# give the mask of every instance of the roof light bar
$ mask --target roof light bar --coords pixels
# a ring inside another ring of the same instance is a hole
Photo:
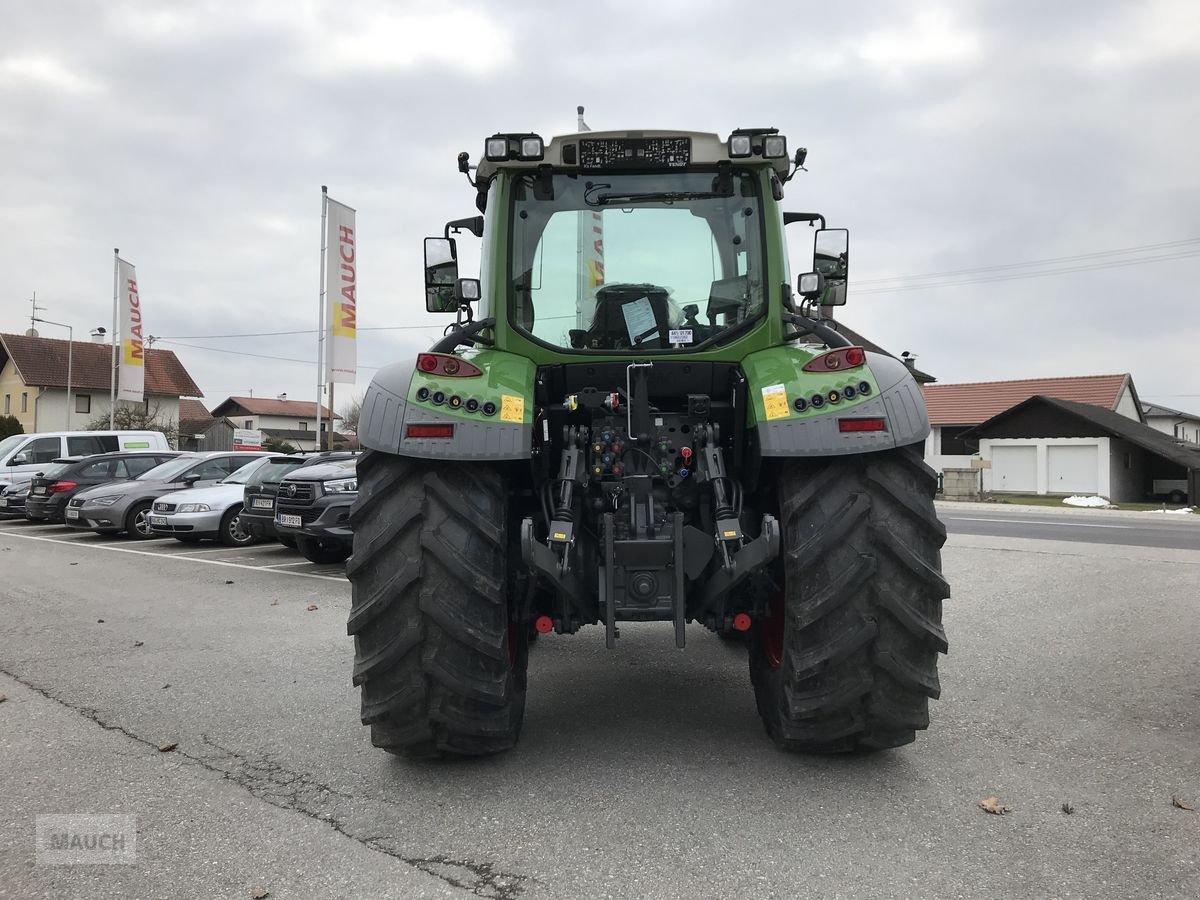
[[[525,161],[536,161],[544,158],[545,146],[542,138],[535,134],[496,134],[486,139],[484,156],[488,161],[499,162],[514,159]]]

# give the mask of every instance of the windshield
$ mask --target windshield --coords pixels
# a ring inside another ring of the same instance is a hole
[[[154,481],[170,481],[197,463],[198,457],[180,456],[158,465],[137,476],[135,480]]]
[[[260,484],[278,482],[289,472],[299,467],[304,463],[303,459],[297,458],[286,460],[268,460],[267,464],[260,470],[255,473],[255,477],[251,483]]]
[[[644,174],[521,176],[513,185],[510,320],[516,328],[549,345],[565,349],[632,352],[688,348],[706,342],[760,315],[765,301],[761,202],[753,173],[669,172]]]
[[[2,460],[17,446],[27,439],[27,435],[23,434],[9,436],[0,441],[0,460]]]
[[[246,484],[252,481],[260,469],[271,462],[269,457],[263,457],[254,459],[236,470],[230,475],[221,480],[220,484]]]
[[[55,463],[46,467],[39,473],[41,477],[49,479],[55,478],[73,466],[75,461],[69,462]]]

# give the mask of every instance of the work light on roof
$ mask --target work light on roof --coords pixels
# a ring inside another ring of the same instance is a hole
[[[522,160],[539,160],[543,158],[544,154],[544,146],[542,137],[534,135],[521,138],[519,157]]]
[[[507,137],[501,136],[496,136],[487,139],[485,143],[485,157],[490,161],[502,161],[508,159],[509,151],[509,142]]]
[[[763,137],[762,146],[762,154],[764,158],[782,158],[787,156],[786,138],[781,135],[767,135]]]
[[[751,136],[747,134],[733,134],[728,141],[728,152],[730,157],[735,158],[739,158],[750,157],[752,150],[752,145]]]

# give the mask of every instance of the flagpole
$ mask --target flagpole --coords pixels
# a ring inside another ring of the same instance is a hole
[[[327,449],[332,450],[332,441],[334,418],[334,390],[335,382],[329,381],[329,394],[330,398],[328,424],[326,435]]]
[[[119,280],[119,248],[114,248],[114,275],[112,329],[111,335],[110,384],[110,400],[109,431],[114,430],[116,394],[117,356],[117,343]]]
[[[586,242],[585,229],[586,213],[582,211],[577,214],[577,289],[576,312],[576,329],[585,329],[583,302],[587,281],[585,250]],[[577,129],[579,133],[589,130],[584,120],[584,108],[581,104],[577,109]]]
[[[322,352],[324,347],[324,338],[326,327],[326,312],[325,308],[326,296],[325,286],[327,261],[326,228],[328,200],[328,185],[322,185],[321,244],[320,267],[320,281],[317,341],[317,379],[315,413],[316,426],[315,445],[316,450],[321,450],[320,430],[322,417],[321,400],[325,378]]]

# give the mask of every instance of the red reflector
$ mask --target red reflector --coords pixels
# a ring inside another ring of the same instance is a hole
[[[812,359],[802,367],[804,371],[813,372],[826,372],[859,367],[865,363],[865,352],[862,347],[853,346],[831,350]]]
[[[408,424],[406,428],[406,438],[454,438],[454,424]]]
[[[452,377],[475,377],[482,374],[482,370],[470,362],[449,354],[419,353],[417,360],[417,366],[422,372]]]
[[[840,418],[838,422],[839,432],[844,433],[869,432],[879,432],[886,431],[886,421],[881,418],[858,418],[854,419]]]
[[[733,619],[732,625],[735,630],[741,632],[747,631],[751,626],[752,619],[748,614],[743,612],[735,615]]]
[[[540,634],[547,634],[554,630],[553,620],[548,616],[542,615],[535,620],[535,629]]]
[[[66,481],[59,481],[49,485],[47,489],[49,493],[58,493],[72,490],[77,487],[77,483]]]

